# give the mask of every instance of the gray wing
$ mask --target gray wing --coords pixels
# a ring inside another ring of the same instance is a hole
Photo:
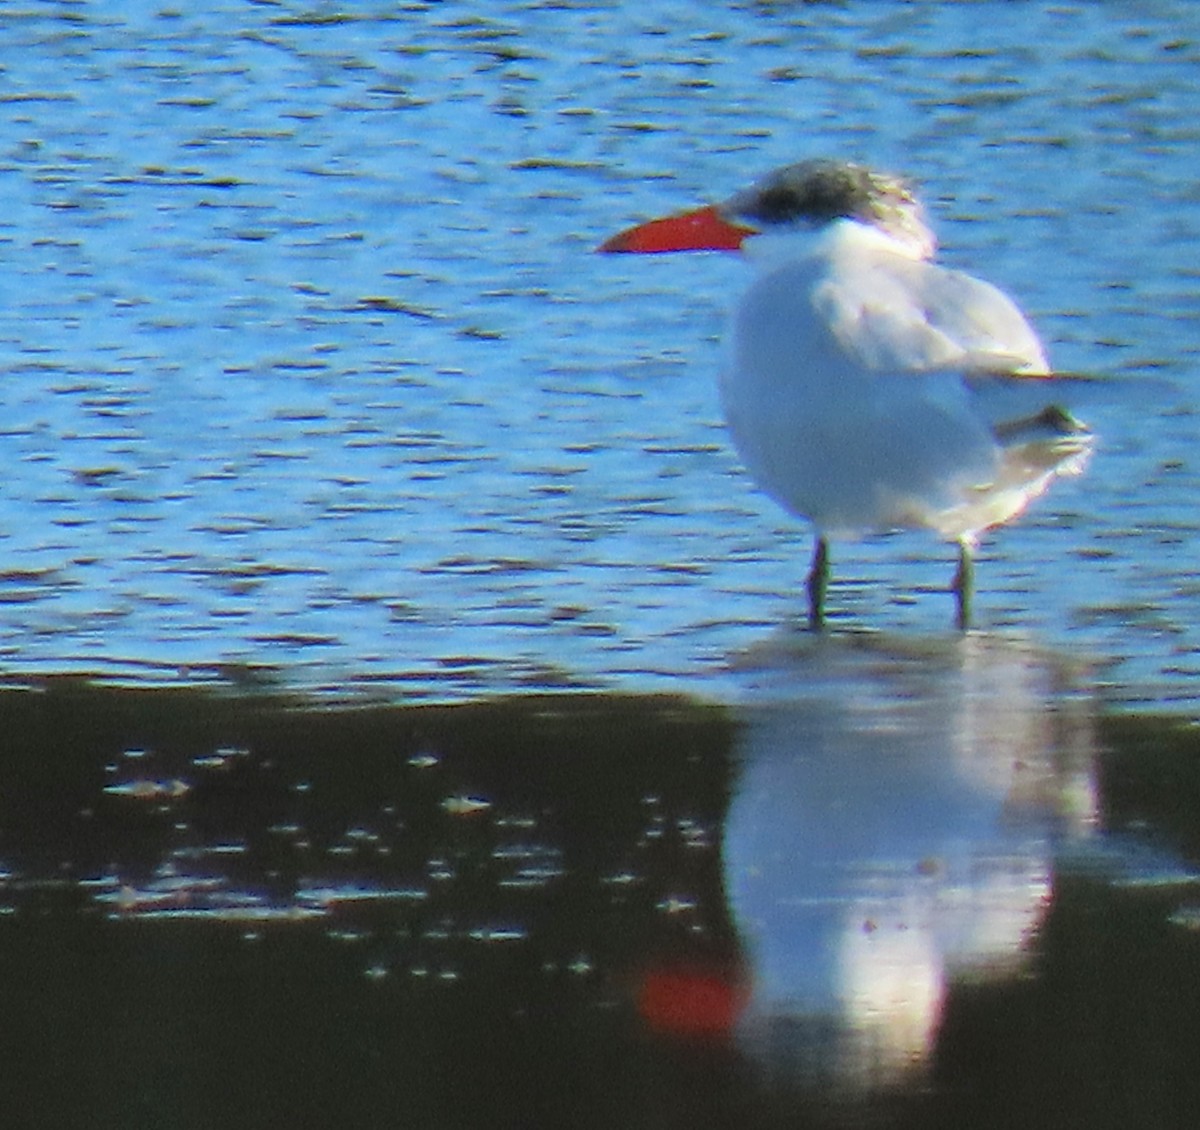
[[[1049,367],[1041,343],[1016,304],[998,288],[967,274],[883,251],[862,257],[850,266],[834,270],[814,290],[814,305],[844,349],[872,371],[925,372],[951,369],[975,373],[1046,373]]]

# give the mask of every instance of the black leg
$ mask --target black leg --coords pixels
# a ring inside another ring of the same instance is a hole
[[[824,626],[824,601],[829,579],[829,556],[827,540],[822,536],[817,534],[812,563],[807,582],[809,601],[809,627],[813,630],[821,630]]]
[[[971,604],[974,586],[973,546],[967,541],[962,539],[959,543],[959,552],[958,565],[951,588],[956,598],[956,625],[961,630],[969,629],[971,617]]]

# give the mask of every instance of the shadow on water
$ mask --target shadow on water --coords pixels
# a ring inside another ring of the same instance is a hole
[[[491,1126],[498,1111],[539,1126],[1190,1125],[1200,1104],[1194,981],[1200,966],[1200,900],[1189,867],[1200,851],[1197,734],[1178,722],[1105,717],[1075,684],[1078,672],[1030,647],[981,635],[908,642],[877,636],[782,633],[738,663],[749,696],[737,710],[668,696],[534,695],[454,705],[323,708],[278,695],[106,687],[55,679],[0,693],[0,955],[0,1045],[18,1125]]]

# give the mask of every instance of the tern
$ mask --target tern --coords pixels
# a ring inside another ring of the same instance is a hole
[[[601,244],[600,251],[653,253],[692,250],[741,251],[759,270],[732,316],[720,391],[729,431],[750,475],[768,495],[815,528],[814,551],[807,583],[811,627],[824,626],[830,539],[908,528],[926,528],[959,546],[953,584],[958,626],[969,627],[974,555],[981,534],[1015,518],[1059,476],[1081,472],[1093,445],[1092,432],[1057,401],[1071,381],[1053,373],[1038,336],[1014,301],[1000,289],[974,276],[933,263],[937,242],[911,184],[903,178],[844,160],[810,159],[778,169],[724,202],[633,226]]]

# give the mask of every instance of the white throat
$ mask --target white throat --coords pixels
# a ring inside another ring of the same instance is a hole
[[[922,224],[903,229],[893,228],[887,229],[850,218],[841,218],[816,228],[792,227],[764,231],[746,239],[742,249],[746,258],[761,270],[769,271],[785,263],[814,258],[831,258],[840,252],[857,250],[886,251],[915,260],[929,259],[936,249],[936,242],[931,231]]]

